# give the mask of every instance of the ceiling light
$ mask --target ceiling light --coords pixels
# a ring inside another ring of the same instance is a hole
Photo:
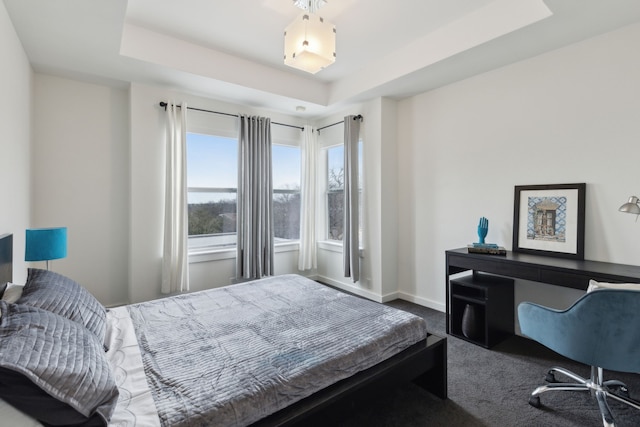
[[[327,4],[327,1],[323,0],[293,0],[295,6],[299,7],[299,8],[312,13],[316,13],[321,7]]]
[[[303,13],[298,17],[285,29],[284,38],[284,63],[289,66],[314,74],[335,62],[335,51],[336,39],[335,26],[328,22],[318,15],[311,13]]]

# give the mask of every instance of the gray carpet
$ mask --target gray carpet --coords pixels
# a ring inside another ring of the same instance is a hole
[[[587,392],[551,392],[541,395],[542,408],[536,409],[528,404],[528,396],[534,388],[544,383],[544,376],[550,366],[562,366],[582,376],[589,376],[589,367],[568,360],[530,340],[516,336],[508,339],[489,350],[448,335],[448,400],[441,400],[412,384],[386,391],[378,398],[361,407],[355,408],[350,416],[332,424],[346,427],[375,426],[399,427],[424,426],[603,426],[596,401]],[[425,317],[430,332],[445,336],[445,314],[408,302],[397,300],[387,304]],[[640,426],[640,411],[608,399],[618,427]],[[626,382],[633,398],[640,399],[640,375],[605,372],[605,379],[615,378]]]

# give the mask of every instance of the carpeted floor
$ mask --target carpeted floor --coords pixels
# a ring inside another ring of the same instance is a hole
[[[377,426],[395,427],[424,426],[555,426],[582,427],[603,426],[595,399],[585,392],[550,392],[542,395],[541,400],[543,407],[538,410],[528,404],[528,397],[535,387],[543,384],[546,372],[552,366],[562,366],[582,376],[588,376],[589,367],[568,360],[530,340],[516,336],[508,339],[489,350],[448,335],[447,339],[448,351],[448,400],[441,400],[412,384],[386,391],[377,399],[362,407],[354,408],[352,415],[333,424],[346,427]],[[397,300],[387,304],[425,317],[430,332],[445,336],[445,314],[408,302]],[[618,427],[640,426],[640,411],[614,401],[608,400]],[[605,372],[605,379],[615,378],[626,382],[632,397],[640,399],[640,374],[624,374]]]

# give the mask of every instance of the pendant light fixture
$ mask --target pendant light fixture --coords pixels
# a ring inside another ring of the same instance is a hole
[[[323,0],[293,0],[296,6],[304,10],[284,31],[284,64],[314,74],[335,62],[336,31],[334,25],[328,22],[316,13],[319,8],[327,2]]]

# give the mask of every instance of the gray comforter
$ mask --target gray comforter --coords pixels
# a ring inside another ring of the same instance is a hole
[[[321,389],[378,363],[426,337],[426,326],[422,318],[383,305],[345,294],[297,275],[286,275],[128,306],[136,330],[148,383],[151,389],[163,426],[241,426],[250,424]]]

